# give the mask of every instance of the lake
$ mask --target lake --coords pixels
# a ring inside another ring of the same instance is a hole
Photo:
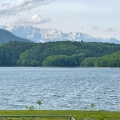
[[[120,110],[120,68],[67,68],[37,67],[0,67],[0,109],[4,110],[5,109],[26,109],[24,105],[30,106],[34,106],[36,110],[40,107],[36,104],[37,99],[42,101],[42,106],[41,104],[40,109],[50,109],[54,110],[58,109],[63,110],[70,110],[72,109],[77,110],[81,109],[82,110],[88,110],[92,109],[97,110],[109,110],[111,111],[116,110]],[[93,109],[91,106],[92,102],[95,106]]]

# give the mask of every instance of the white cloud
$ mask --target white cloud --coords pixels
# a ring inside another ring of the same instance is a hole
[[[34,15],[30,18],[26,18],[20,19],[15,23],[18,24],[25,24],[32,25],[44,23],[52,21],[49,19],[51,18],[44,18],[41,16],[37,14]]]
[[[8,15],[6,16],[10,15],[13,15],[23,12],[31,10],[40,6],[41,5],[43,5],[51,3],[51,2],[55,0],[17,0],[17,3],[16,4],[8,3],[9,2],[5,3],[1,1],[0,2],[0,15],[4,16]]]
[[[31,0],[26,0],[28,1],[24,0],[17,0],[17,6],[25,6],[31,2]]]
[[[5,13],[9,10],[10,10],[10,3],[4,3],[0,2],[0,14],[4,14]]]

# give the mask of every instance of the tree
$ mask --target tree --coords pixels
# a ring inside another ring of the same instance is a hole
[[[39,100],[36,102],[39,106],[39,110],[40,108],[41,103],[42,104],[41,100]]]
[[[91,103],[90,106],[93,110],[95,108],[95,104],[93,103]]]

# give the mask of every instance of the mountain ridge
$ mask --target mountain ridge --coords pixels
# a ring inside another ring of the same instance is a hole
[[[115,38],[107,38],[93,37],[88,34],[86,34],[78,32],[73,32],[65,33],[61,31],[54,29],[39,28],[31,26],[26,26],[22,25],[18,26],[17,25],[15,26],[3,27],[4,29],[9,31],[15,35],[22,38],[28,39],[36,43],[40,43],[57,41],[76,41],[93,42],[101,42],[106,43],[104,42],[113,43],[120,44],[120,40],[119,40]]]

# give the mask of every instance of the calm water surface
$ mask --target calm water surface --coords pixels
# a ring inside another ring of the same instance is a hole
[[[120,110],[120,69],[118,68],[53,68],[31,67],[0,67],[0,109],[25,109],[24,105],[30,106],[34,106],[37,110],[38,106],[36,103],[37,100],[42,100],[42,102],[41,109],[78,109],[76,110],[83,109],[110,110]],[[95,108],[91,108],[90,106],[91,102],[95,104]]]

